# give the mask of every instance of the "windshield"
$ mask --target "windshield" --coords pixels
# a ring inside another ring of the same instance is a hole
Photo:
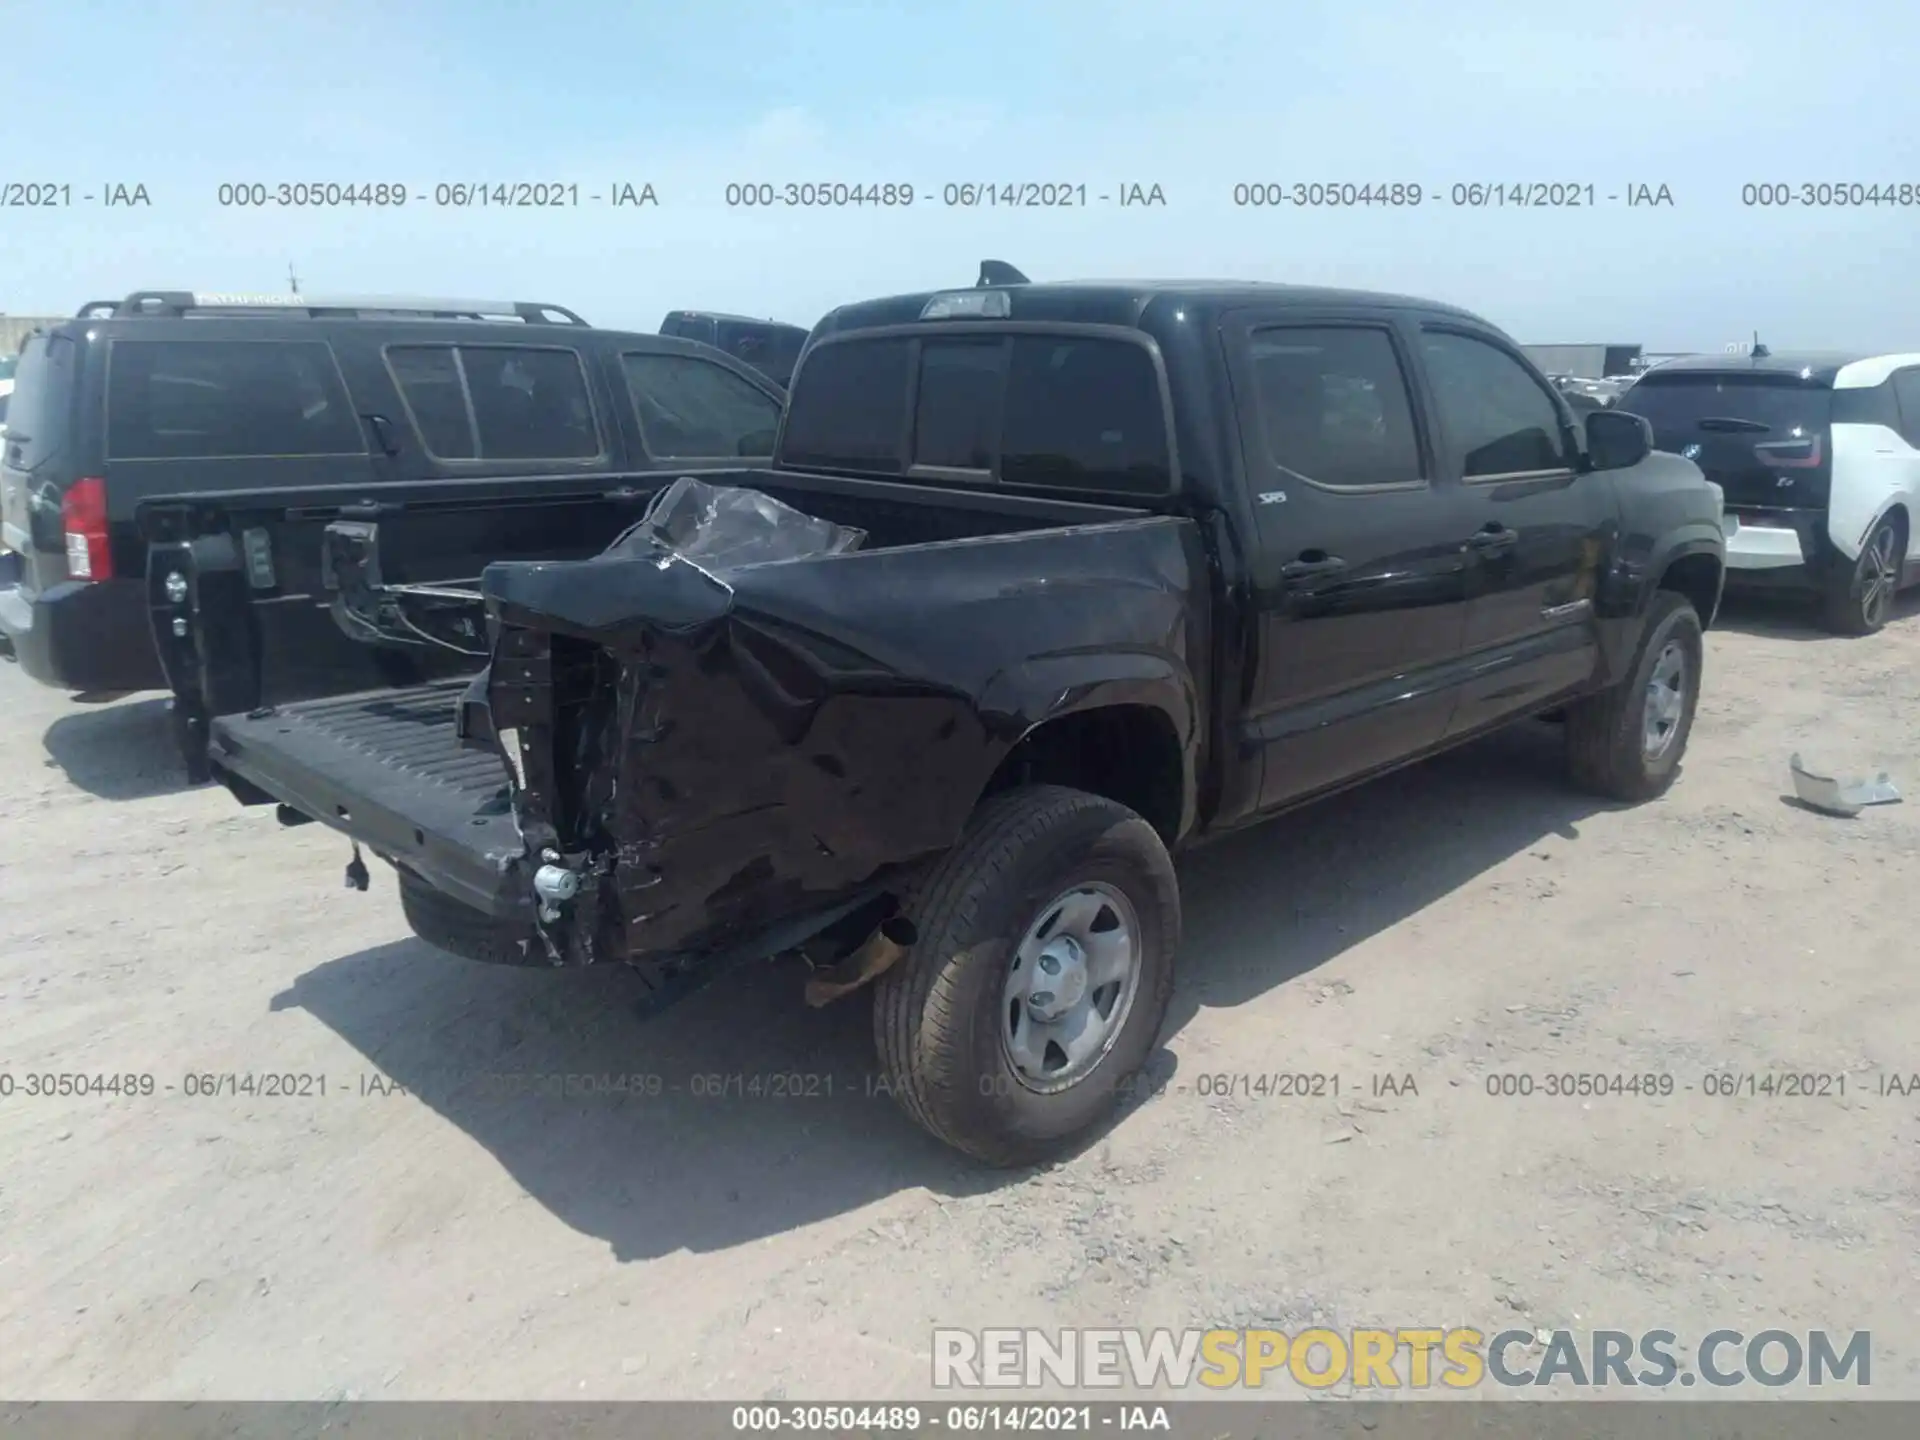
[[[1789,439],[1825,430],[1831,419],[1831,390],[1790,374],[1700,372],[1650,375],[1637,382],[1617,403],[1618,408],[1648,419],[1659,441],[1696,439],[1703,433],[1734,431]]]

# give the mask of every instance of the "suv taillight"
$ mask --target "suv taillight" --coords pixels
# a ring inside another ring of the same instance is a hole
[[[97,581],[112,578],[113,570],[108,531],[105,481],[90,477],[77,480],[66,491],[62,500],[62,513],[69,574],[72,579]]]
[[[1821,435],[1815,432],[1812,436],[1783,441],[1757,443],[1754,447],[1756,456],[1768,465],[1786,468],[1813,468],[1820,465],[1822,457]]]

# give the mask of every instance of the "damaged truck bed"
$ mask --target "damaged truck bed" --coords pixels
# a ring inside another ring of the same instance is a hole
[[[349,882],[366,887],[361,845],[392,863],[412,929],[443,950],[493,962],[632,965],[665,1001],[743,958],[800,953],[815,1002],[870,984],[879,1069],[908,1114],[951,1146],[998,1165],[1057,1156],[1107,1117],[1158,1041],[1182,931],[1173,853],[1535,714],[1562,714],[1572,780],[1617,800],[1651,799],[1674,782],[1699,693],[1703,629],[1718,605],[1724,556],[1719,495],[1688,460],[1652,452],[1645,422],[1608,410],[1577,417],[1507,336],[1462,310],[1394,297],[1252,285],[1030,285],[1000,266],[975,288],[849,305],[820,322],[797,369],[771,466],[673,480],[623,535],[579,537],[588,559],[498,559],[471,588],[382,584],[376,533],[336,528],[341,624],[352,634],[414,625],[483,640],[488,667],[474,680],[229,714],[211,722],[210,763],[240,798],[333,827],[355,842]]]
[[[946,846],[1003,753],[1059,690],[1048,660],[1057,655],[1086,684],[1085,646],[1139,653],[1109,662],[1102,687],[1119,697],[1137,676],[1189,685],[1187,654],[1205,639],[1189,600],[1205,555],[1189,521],[1119,507],[1015,497],[956,496],[822,477],[810,507],[868,522],[844,528],[869,548],[765,560],[764,548],[701,547],[707,537],[641,525],[595,560],[490,565],[475,600],[489,611],[493,660],[479,679],[381,691],[220,717],[211,726],[212,766],[245,801],[279,801],[286,821],[320,820],[394,864],[411,912],[432,909],[437,894],[493,918],[493,932],[458,926],[438,942],[475,958],[558,964],[628,960],[667,998],[694,966],[711,973],[716,956],[768,955],[806,940],[881,893],[890,874]],[[763,480],[758,492],[682,479],[675,488],[696,499],[794,491],[792,477],[733,471],[707,480]],[[875,548],[890,527],[895,534],[955,533],[960,538]],[[790,514],[787,530],[822,522]]]

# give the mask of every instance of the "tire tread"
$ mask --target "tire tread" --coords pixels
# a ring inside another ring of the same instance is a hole
[[[1654,799],[1671,784],[1673,770],[1651,776],[1640,762],[1640,738],[1637,732],[1646,681],[1644,674],[1655,636],[1663,633],[1669,618],[1682,612],[1692,614],[1695,633],[1700,634],[1699,619],[1690,601],[1677,591],[1656,590],[1644,619],[1640,644],[1625,680],[1566,707],[1565,737],[1569,774],[1576,786],[1592,793],[1628,803]],[[1701,679],[1695,674],[1696,693]]]
[[[875,1037],[879,1061],[897,1100],[913,1120],[945,1144],[993,1165],[1018,1164],[1025,1148],[1004,1138],[996,1141],[960,1132],[951,1122],[941,1095],[963,1089],[968,1076],[954,1073],[966,1063],[970,1017],[959,999],[966,946],[934,963],[903,962],[905,983],[878,985],[875,997]],[[1043,784],[1008,792],[984,801],[959,844],[926,871],[902,904],[924,944],[977,935],[983,896],[1031,846],[1088,810],[1121,810],[1115,803],[1091,793]]]

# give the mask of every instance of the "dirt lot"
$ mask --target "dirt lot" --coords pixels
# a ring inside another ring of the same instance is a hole
[[[176,782],[157,700],[84,706],[0,672],[0,1065],[17,1083],[0,1105],[0,1394],[16,1397],[881,1397],[927,1393],[931,1325],[1262,1324],[1649,1329],[1872,1329],[1874,1393],[1920,1397],[1919,1099],[1880,1095],[1880,1076],[1920,1072],[1920,990],[1910,969],[1920,841],[1920,615],[1913,604],[1879,638],[1828,640],[1791,613],[1742,605],[1710,636],[1708,685],[1683,778],[1666,800],[1631,812],[1595,807],[1556,784],[1557,738],[1546,726],[1512,733],[1196,855],[1184,865],[1189,937],[1153,1096],[1080,1157],[1039,1175],[983,1175],[946,1153],[862,1084],[872,1060],[864,1004],[804,1010],[795,973],[769,966],[643,1026],[621,974],[492,971],[438,955],[409,938],[385,867],[366,896],[342,888],[345,842]],[[1796,747],[1841,766],[1888,768],[1913,800],[1839,821],[1788,804],[1787,757]],[[1672,1074],[1671,1097],[1497,1098],[1486,1077],[1572,1071]],[[663,1093],[547,1098],[501,1094],[479,1074],[656,1074]],[[1703,1076],[1787,1071],[1846,1076],[1845,1098],[1708,1097]],[[25,1097],[23,1076],[44,1071],[154,1075],[151,1099]],[[187,1096],[188,1075],[324,1075],[325,1097]],[[1339,1101],[1210,1094],[1214,1076],[1338,1074]],[[700,1076],[832,1075],[832,1098],[708,1097]],[[1373,1099],[1374,1075],[1411,1076],[1418,1093]]]

